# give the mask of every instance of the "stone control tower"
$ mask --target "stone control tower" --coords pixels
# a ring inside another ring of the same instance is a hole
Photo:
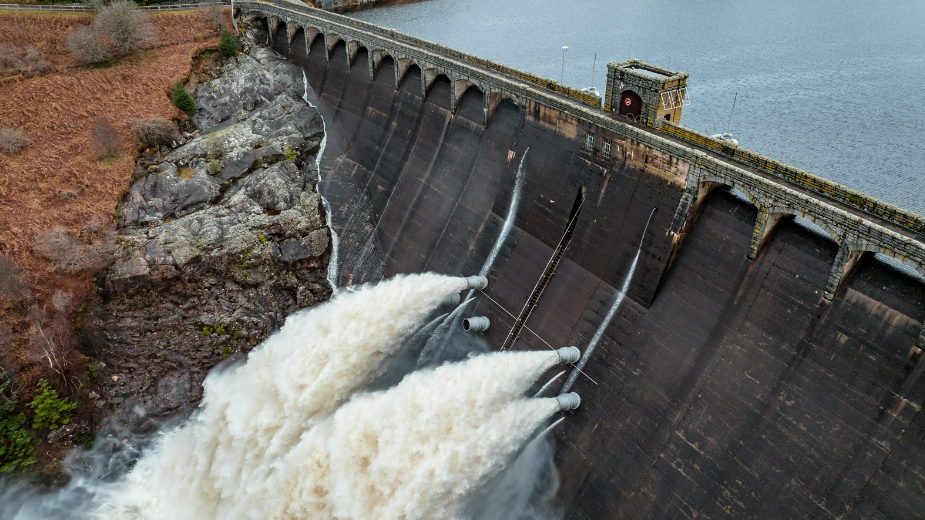
[[[633,59],[622,63],[608,63],[608,69],[604,108],[651,127],[655,127],[657,119],[667,120],[675,123],[679,122],[682,108],[687,102],[686,83],[688,75],[682,72],[674,72]]]

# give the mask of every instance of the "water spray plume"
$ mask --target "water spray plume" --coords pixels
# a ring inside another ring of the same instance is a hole
[[[541,373],[558,361],[554,353],[542,351],[491,354],[410,374],[396,387],[385,392],[358,396],[335,413],[326,431],[329,460],[325,475],[328,509],[337,519],[427,519],[456,517],[463,498],[500,469],[538,427],[561,408],[555,399],[524,399],[523,394]],[[298,454],[310,455],[320,445],[313,441],[303,444],[291,460],[299,468],[284,468],[294,476],[289,483],[317,481],[317,476],[307,477],[301,472],[319,467],[305,468]],[[327,502],[312,497],[307,502],[319,504]],[[301,488],[302,484],[289,484],[290,491]]]
[[[566,371],[561,371],[554,376],[537,391],[534,397],[541,397],[549,387],[566,373]]]
[[[477,287],[469,286],[470,291],[466,295],[467,299],[473,296],[475,290],[483,290],[487,285],[487,276],[491,270],[491,268],[512,229],[518,208],[525,176],[524,163],[530,148],[529,146],[525,151],[519,164],[515,179],[515,183],[512,196],[506,216],[500,232],[479,273],[478,277],[486,280],[483,286]]]
[[[525,393],[547,369],[576,357],[573,350],[490,353],[409,373],[400,381],[380,391],[363,391],[392,354],[422,343],[429,334],[435,334],[451,315],[428,320],[448,295],[468,287],[467,279],[427,274],[407,276],[339,292],[330,302],[291,315],[282,329],[251,353],[245,363],[207,377],[203,402],[196,414],[184,424],[163,433],[129,473],[113,484],[76,479],[55,499],[28,497],[22,500],[36,507],[18,507],[11,518],[174,520],[421,520],[439,518],[470,518],[472,500],[497,512],[513,506],[530,508],[553,499],[558,481],[552,463],[551,440],[543,440],[549,418],[560,411],[573,409],[581,401],[574,393],[550,398],[525,398]],[[542,489],[540,502],[531,498]]]
[[[561,390],[562,393],[568,392],[577,379],[606,330],[626,296],[641,254],[642,248],[651,219],[654,214],[655,210],[654,207],[648,219],[640,240],[637,250],[624,281],[608,311],[604,319],[600,324],[581,358],[572,370]]]
[[[431,364],[435,360],[442,359],[441,352],[445,344],[445,340],[452,327],[456,324],[468,304],[474,300],[474,298],[469,298],[464,301],[446,317],[442,321],[428,340],[423,349],[418,360],[417,366],[422,367]]]
[[[188,518],[251,518],[250,513],[227,510],[229,496],[244,504],[272,491],[267,486],[277,464],[286,457],[305,431],[331,413],[368,379],[379,365],[448,295],[463,288],[463,279],[429,274],[398,277],[362,290],[340,292],[334,299],[312,310],[291,315],[282,329],[249,355],[247,363],[206,379],[203,402],[198,414],[186,425],[164,435],[154,455],[141,460],[116,495],[111,513],[129,513],[139,502],[151,504],[152,515],[138,518],[161,518],[159,511],[173,520]]]

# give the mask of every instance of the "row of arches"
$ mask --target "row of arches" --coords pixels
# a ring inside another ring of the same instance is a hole
[[[502,101],[508,101],[521,106],[520,96],[499,86],[493,85],[480,78],[466,75],[420,56],[416,56],[389,49],[381,48],[359,38],[344,36],[333,30],[284,20],[275,16],[268,16],[259,11],[245,12],[242,18],[245,22],[258,24],[269,34],[268,43],[279,51],[291,52],[296,42],[304,42],[305,53],[310,53],[320,39],[326,60],[330,61],[339,44],[345,48],[348,70],[356,65],[360,53],[366,53],[370,82],[374,81],[385,63],[391,62],[394,73],[394,86],[396,90],[400,88],[409,71],[415,68],[421,73],[421,98],[426,99],[433,85],[442,78],[450,83],[450,109],[455,113],[464,95],[471,90],[475,90],[481,95],[483,102],[483,125],[487,127],[488,123]]]
[[[747,260],[755,260],[767,243],[777,225],[785,218],[797,218],[802,220],[805,225],[813,227],[816,232],[834,241],[839,247],[823,296],[830,301],[863,254],[868,253],[883,254],[910,268],[925,278],[925,263],[878,244],[859,239],[855,230],[847,229],[837,224],[824,213],[811,206],[807,209],[798,208],[769,198],[758,193],[757,189],[716,175],[702,175],[696,181],[696,194],[686,193],[685,196],[692,196],[690,215],[696,215],[701,205],[713,189],[722,188],[741,193],[743,198],[749,200],[758,210]]]

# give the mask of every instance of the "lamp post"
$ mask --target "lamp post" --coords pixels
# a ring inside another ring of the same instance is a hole
[[[568,50],[568,46],[563,46],[562,49],[563,49],[563,53],[562,64],[560,75],[560,84],[563,84],[564,76],[564,66],[566,51]]]

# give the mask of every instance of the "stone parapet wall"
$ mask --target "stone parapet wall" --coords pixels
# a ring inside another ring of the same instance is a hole
[[[716,152],[783,179],[856,209],[878,217],[915,232],[925,234],[925,218],[914,213],[882,201],[832,181],[814,175],[758,153],[713,138],[707,134],[666,121],[660,121],[659,130],[702,148]]]

